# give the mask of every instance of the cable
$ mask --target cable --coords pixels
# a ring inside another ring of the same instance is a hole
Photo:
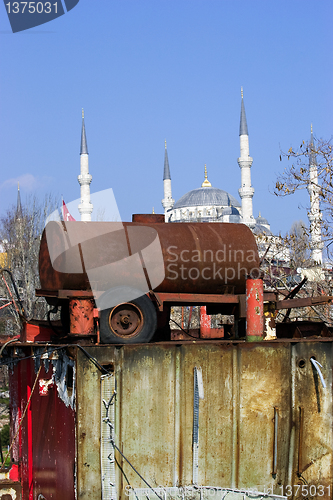
[[[99,364],[97,360],[86,351],[83,347],[78,344],[72,344],[80,348],[83,353],[87,356],[89,360],[93,362],[93,363],[100,371],[104,371],[106,374],[111,373],[101,365]]]
[[[11,339],[4,344],[3,345],[0,350],[0,358],[2,355],[3,351],[7,346],[8,345],[11,343],[20,341],[18,337]]]
[[[115,450],[116,449],[118,451],[125,460],[132,468],[134,471],[140,478],[153,492],[160,500],[163,500],[161,496],[159,496],[149,483],[146,481],[134,467],[124,455],[116,445],[112,439],[111,443]]]
[[[47,353],[48,355],[52,355],[55,351],[63,349],[70,347],[78,347],[100,371],[105,372],[106,374],[110,373],[108,370],[98,363],[98,361],[86,351],[83,347],[78,344],[65,344],[55,348]],[[34,354],[27,356],[18,359],[18,361],[22,361],[28,359],[39,357],[38,355]],[[11,363],[12,359],[8,360],[8,361],[0,363],[0,366],[7,365]],[[4,344],[3,348],[9,343],[9,342],[6,344]],[[13,338],[10,342],[14,341],[14,339]]]
[[[184,333],[192,338],[196,339],[197,341],[199,338],[200,337],[196,337],[190,334],[183,329],[176,321],[171,318],[169,319],[178,326]]]
[[[55,351],[63,349],[67,347],[70,347],[77,344],[70,345],[72,344],[68,344],[66,345],[62,345],[55,348],[51,351],[50,351],[46,354],[50,355]],[[40,357],[40,355],[33,354],[28,356],[22,357],[16,360],[18,361],[22,361],[28,359]],[[12,363],[13,362],[12,357],[11,359],[5,362],[0,362],[0,366],[8,365]]]
[[[136,498],[136,500],[139,500],[134,488],[131,485],[123,469],[118,461],[116,457],[114,457],[116,463],[120,470],[124,476],[127,483],[133,491]]]

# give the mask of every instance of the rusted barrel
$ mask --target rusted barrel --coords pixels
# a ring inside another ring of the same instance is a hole
[[[149,223],[87,222],[50,222],[46,227],[41,240],[39,261],[41,288],[49,291],[62,289],[77,290],[93,290],[100,293],[115,287],[132,287],[145,293],[150,290],[173,293],[245,293],[246,275],[258,275],[259,259],[255,239],[249,228],[242,224],[214,223]]]
[[[139,223],[143,223],[147,224],[154,223],[163,223],[165,222],[165,218],[164,214],[133,214],[132,217],[132,222]]]

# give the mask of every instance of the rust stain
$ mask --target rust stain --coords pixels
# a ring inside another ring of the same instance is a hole
[[[259,257],[256,242],[250,229],[242,224],[227,224],[223,223],[205,224],[200,223],[176,224],[153,223],[149,221],[149,225],[135,222],[123,222],[122,226],[128,234],[135,234],[135,238],[130,238],[132,254],[146,247],[149,242],[158,236],[162,248],[165,272],[165,280],[154,289],[158,292],[195,293],[200,288],[201,293],[221,293],[232,286],[235,293],[244,293],[245,289],[246,274],[259,267]],[[50,222],[42,235],[40,250],[40,273],[41,287],[54,297],[58,297],[58,290],[91,290],[87,275],[81,263],[78,244],[68,248],[67,237],[61,225],[55,222]],[[81,235],[83,256],[89,263],[90,269],[104,266],[128,256],[128,249],[124,230],[115,230],[120,228],[119,223],[113,222],[93,222],[88,226],[82,222],[66,222],[66,228],[69,233],[74,232],[76,236]],[[56,269],[72,270],[69,272],[57,272],[52,266],[47,244],[46,231],[57,249]],[[133,284],[133,276],[128,276],[125,271],[120,271],[119,284],[131,278]],[[185,281],[182,277],[182,268],[188,271],[194,267],[193,278],[188,275]],[[103,226],[103,233],[96,238],[100,231],[96,228]],[[99,290],[103,290],[103,284],[99,283]],[[211,279],[207,279],[208,272]],[[91,232],[89,237],[87,230]]]
[[[332,341],[294,341],[255,342],[251,344],[243,342],[219,342],[152,344],[117,346],[110,345],[86,347],[87,353],[113,372],[117,383],[115,435],[117,445],[124,455],[152,486],[185,486],[193,483],[193,459],[192,444],[193,428],[194,368],[201,367],[204,397],[199,404],[199,417],[198,484],[230,488],[257,488],[260,492],[269,486],[275,494],[281,494],[281,485],[306,483],[333,489]],[[71,353],[75,362],[77,499],[101,498],[101,459],[100,455],[101,421],[100,379],[102,372],[78,347],[72,346]],[[146,487],[124,459],[117,454],[117,459],[133,488]],[[311,356],[322,364],[321,372],[328,388],[317,385],[311,362]],[[125,487],[127,482],[116,465],[116,478],[119,499],[126,500]],[[30,353],[31,347],[22,347],[22,354]],[[278,428],[274,425],[278,410]],[[47,398],[36,396],[45,402]]]
[[[93,333],[94,329],[94,320],[93,316],[94,302],[92,299],[71,299],[69,302],[70,324],[70,334],[88,334]]]

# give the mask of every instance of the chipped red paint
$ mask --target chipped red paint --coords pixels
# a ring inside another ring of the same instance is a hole
[[[53,387],[54,384],[53,379],[47,379],[49,380],[41,379],[39,381],[39,395],[42,396],[47,396],[49,392],[49,389]]]
[[[248,278],[246,284],[246,302],[247,306],[246,311],[246,334],[247,340],[259,340],[263,338],[264,331],[263,316],[263,279],[252,279]]]
[[[211,316],[207,314],[206,310],[206,306],[201,306],[200,309],[200,337],[203,338],[223,338],[224,336],[224,328],[211,328]]]
[[[48,371],[43,366],[38,379],[48,386],[47,396],[40,396],[38,388],[38,382],[34,392],[13,451],[13,458],[18,469],[17,479],[21,478],[22,490],[22,500],[36,500],[40,494],[48,500],[75,500],[75,484],[74,480],[75,464],[75,413],[70,406],[66,406],[59,396],[56,385],[49,382],[52,378],[53,370],[51,362]],[[17,413],[16,419],[12,419],[12,433],[18,426],[36,377],[33,359],[23,359],[14,366],[13,373],[10,379],[11,405],[11,414]]]
[[[31,320],[23,325],[20,338],[21,342],[47,342],[51,340],[52,336],[54,336],[54,332],[49,326],[46,321],[38,321]]]
[[[70,323],[70,334],[92,334],[94,331],[94,316],[93,312],[94,308],[94,301],[91,299],[84,299],[74,298],[69,301]]]

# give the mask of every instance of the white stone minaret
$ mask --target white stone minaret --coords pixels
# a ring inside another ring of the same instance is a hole
[[[241,105],[240,128],[239,137],[240,135],[240,156],[238,159],[238,163],[241,170],[241,187],[239,190],[239,194],[241,198],[242,208],[242,222],[251,227],[255,226],[255,220],[253,216],[253,207],[252,200],[254,193],[254,189],[251,185],[251,167],[253,160],[249,155],[249,142],[248,131],[243,98],[243,89],[241,89]]]
[[[312,253],[311,255],[313,260],[316,264],[322,264],[323,260],[322,255],[323,244],[321,236],[321,227],[322,215],[320,209],[320,199],[319,195],[320,191],[320,187],[318,183],[318,173],[316,160],[316,156],[314,150],[314,146],[312,124],[311,127],[310,153],[309,158],[309,182],[307,187],[310,197],[310,210],[308,216],[310,224],[311,247]]]
[[[90,184],[92,180],[92,177],[89,173],[89,167],[88,152],[86,136],[84,120],[84,112],[82,109],[82,125],[81,138],[80,161],[80,174],[78,177],[78,181],[80,185],[80,190],[81,202],[78,206],[78,209],[81,216],[81,221],[91,221],[91,215],[93,208],[93,206],[90,200]]]
[[[16,217],[17,219],[21,219],[22,217],[22,207],[20,194],[19,181],[18,183],[18,187],[17,200],[16,213]]]
[[[165,148],[164,171],[163,181],[164,189],[164,197],[162,201],[162,205],[164,209],[165,215],[165,221],[168,222],[168,220],[167,211],[171,209],[173,206],[175,201],[172,197],[171,182],[171,178],[169,166],[166,140],[165,142]]]

